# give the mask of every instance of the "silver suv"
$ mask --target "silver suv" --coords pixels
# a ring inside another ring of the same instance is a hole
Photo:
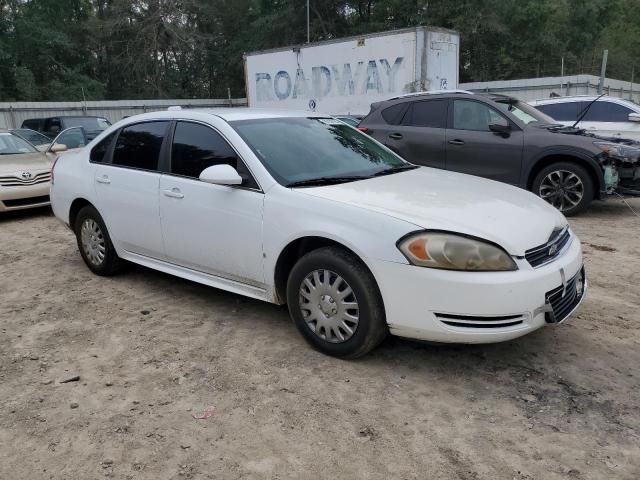
[[[372,104],[370,112],[357,127],[372,136],[413,163],[485,177],[531,190],[567,215],[577,214],[587,208],[593,199],[604,199],[606,195],[615,192],[637,194],[640,189],[640,143],[602,138],[578,129],[559,124],[551,118],[527,104],[509,96],[476,94],[462,91],[412,94]]]

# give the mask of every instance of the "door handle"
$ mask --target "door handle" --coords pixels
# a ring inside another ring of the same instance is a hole
[[[403,135],[399,133],[394,133],[389,135],[389,138],[396,140],[399,140],[403,138]]]
[[[104,175],[100,177],[95,178],[97,183],[106,184],[110,184],[111,182],[108,176]]]
[[[449,140],[448,143],[454,145],[464,145],[465,143],[465,142],[459,139],[455,139],[453,140]]]
[[[184,198],[184,196],[178,188],[171,188],[173,189],[168,189],[163,191],[163,194],[168,197],[173,198],[180,199]]]

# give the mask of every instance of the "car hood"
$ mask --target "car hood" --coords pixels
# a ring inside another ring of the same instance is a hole
[[[20,173],[24,171],[41,171],[51,169],[51,163],[44,153],[39,152],[37,153],[30,153],[10,155],[0,155],[0,175],[4,175]]]
[[[410,222],[418,228],[452,231],[486,239],[500,245],[513,255],[522,256],[526,250],[546,243],[554,230],[565,226],[568,222],[560,212],[536,196],[522,189],[501,183],[473,176],[424,167],[410,171],[336,185],[295,189],[300,193],[358,206]]]

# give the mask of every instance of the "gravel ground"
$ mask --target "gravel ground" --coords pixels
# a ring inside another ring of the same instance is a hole
[[[636,479],[640,477],[640,236],[640,219],[618,200],[595,204],[588,213],[570,221],[583,242],[591,290],[579,314],[563,326],[545,328],[516,341],[486,346],[436,346],[391,338],[365,359],[348,363],[313,352],[297,333],[284,308],[251,300],[135,266],[109,280],[91,275],[77,252],[73,235],[46,210],[0,216],[0,479],[217,479],[224,478],[509,479]],[[640,198],[630,203],[640,211]]]

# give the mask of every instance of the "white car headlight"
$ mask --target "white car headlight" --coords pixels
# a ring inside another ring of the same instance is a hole
[[[398,242],[397,246],[411,264],[424,267],[451,270],[474,271],[512,271],[518,269],[512,257],[500,247],[489,242],[457,234],[437,231],[429,232],[416,232],[403,238]]]

